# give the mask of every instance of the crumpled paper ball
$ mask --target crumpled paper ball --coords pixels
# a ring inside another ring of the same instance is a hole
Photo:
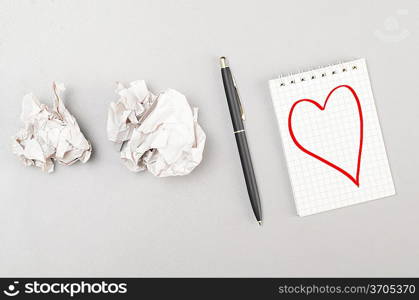
[[[169,89],[157,96],[150,92],[147,87],[145,81],[140,80],[131,83],[127,88],[119,84],[116,92],[120,97],[117,102],[111,103],[108,113],[107,131],[109,140],[117,144],[120,148],[120,157],[129,170],[136,172],[146,170],[159,177],[187,175],[201,162],[206,139],[206,135],[198,123],[198,109],[190,107],[185,96],[173,89]]]
[[[25,166],[36,166],[47,172],[53,172],[54,168],[54,160],[65,165],[70,165],[78,161],[85,163],[89,160],[92,150],[92,146],[84,136],[79,127],[76,120],[65,107],[59,96],[61,92],[65,90],[64,84],[54,84],[53,88],[55,96],[52,109],[41,102],[31,93],[24,96],[22,107],[21,119],[24,124],[24,128],[20,129],[13,138],[12,145],[13,153],[17,155],[22,161]]]

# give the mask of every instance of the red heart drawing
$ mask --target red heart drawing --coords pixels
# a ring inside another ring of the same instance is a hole
[[[322,107],[318,102],[310,99],[302,99],[297,101],[293,104],[289,113],[288,124],[289,132],[293,141],[300,150],[309,155],[317,159],[340,172],[352,181],[356,186],[360,186],[359,178],[360,174],[361,161],[363,142],[363,116],[360,102],[358,97],[356,93],[353,88],[347,85],[340,85],[331,90],[326,99]],[[339,88],[347,88],[352,94],[356,102],[358,109],[359,114],[360,130],[360,140],[358,153],[357,164],[356,177],[353,176],[343,169],[335,164],[308,150],[299,143],[294,134],[292,126],[292,115],[296,106],[300,103],[304,102],[308,102],[315,105],[319,109],[323,112],[326,108],[326,106],[331,95]]]

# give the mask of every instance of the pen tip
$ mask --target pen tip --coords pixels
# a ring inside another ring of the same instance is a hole
[[[260,221],[262,220],[258,221],[259,226],[262,226],[262,221]]]
[[[225,56],[221,56],[220,59],[221,68],[226,68],[227,66],[227,60]]]

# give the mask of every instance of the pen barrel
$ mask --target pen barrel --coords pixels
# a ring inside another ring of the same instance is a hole
[[[238,149],[242,167],[246,183],[248,193],[253,211],[257,220],[260,221],[262,220],[261,207],[260,199],[258,189],[251,158],[246,136],[245,131],[242,131],[235,134],[236,141]]]
[[[228,105],[231,118],[234,131],[244,130],[244,127],[241,112],[239,101],[237,98],[237,93],[232,76],[230,69],[227,67],[221,69],[221,71],[224,87]]]
[[[245,132],[240,104],[236,87],[229,67],[222,67],[221,72],[225,91],[228,105],[233,127],[233,129],[237,145],[247,189],[253,211],[257,221],[261,221],[262,219],[261,207],[257,184],[254,172],[249,149]]]

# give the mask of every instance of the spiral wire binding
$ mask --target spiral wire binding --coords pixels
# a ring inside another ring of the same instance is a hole
[[[322,78],[324,78],[328,76],[335,75],[339,73],[339,71],[342,73],[347,72],[352,70],[353,71],[358,69],[357,65],[348,66],[346,63],[339,61],[339,62],[335,64],[331,64],[324,66],[319,67],[314,69],[314,68],[310,69],[306,71],[301,71],[299,70],[295,73],[289,73],[285,75],[280,74],[279,79],[292,77],[288,84],[296,84],[298,82],[303,82],[316,79],[318,78],[318,74],[316,73],[316,69],[320,69],[333,66],[337,68],[328,74],[326,72],[322,72],[319,76]],[[310,72],[311,70],[313,73],[307,77],[308,76],[303,76],[297,79],[295,77],[297,74]],[[286,86],[287,84],[285,81],[284,81],[280,83],[280,86]]]

